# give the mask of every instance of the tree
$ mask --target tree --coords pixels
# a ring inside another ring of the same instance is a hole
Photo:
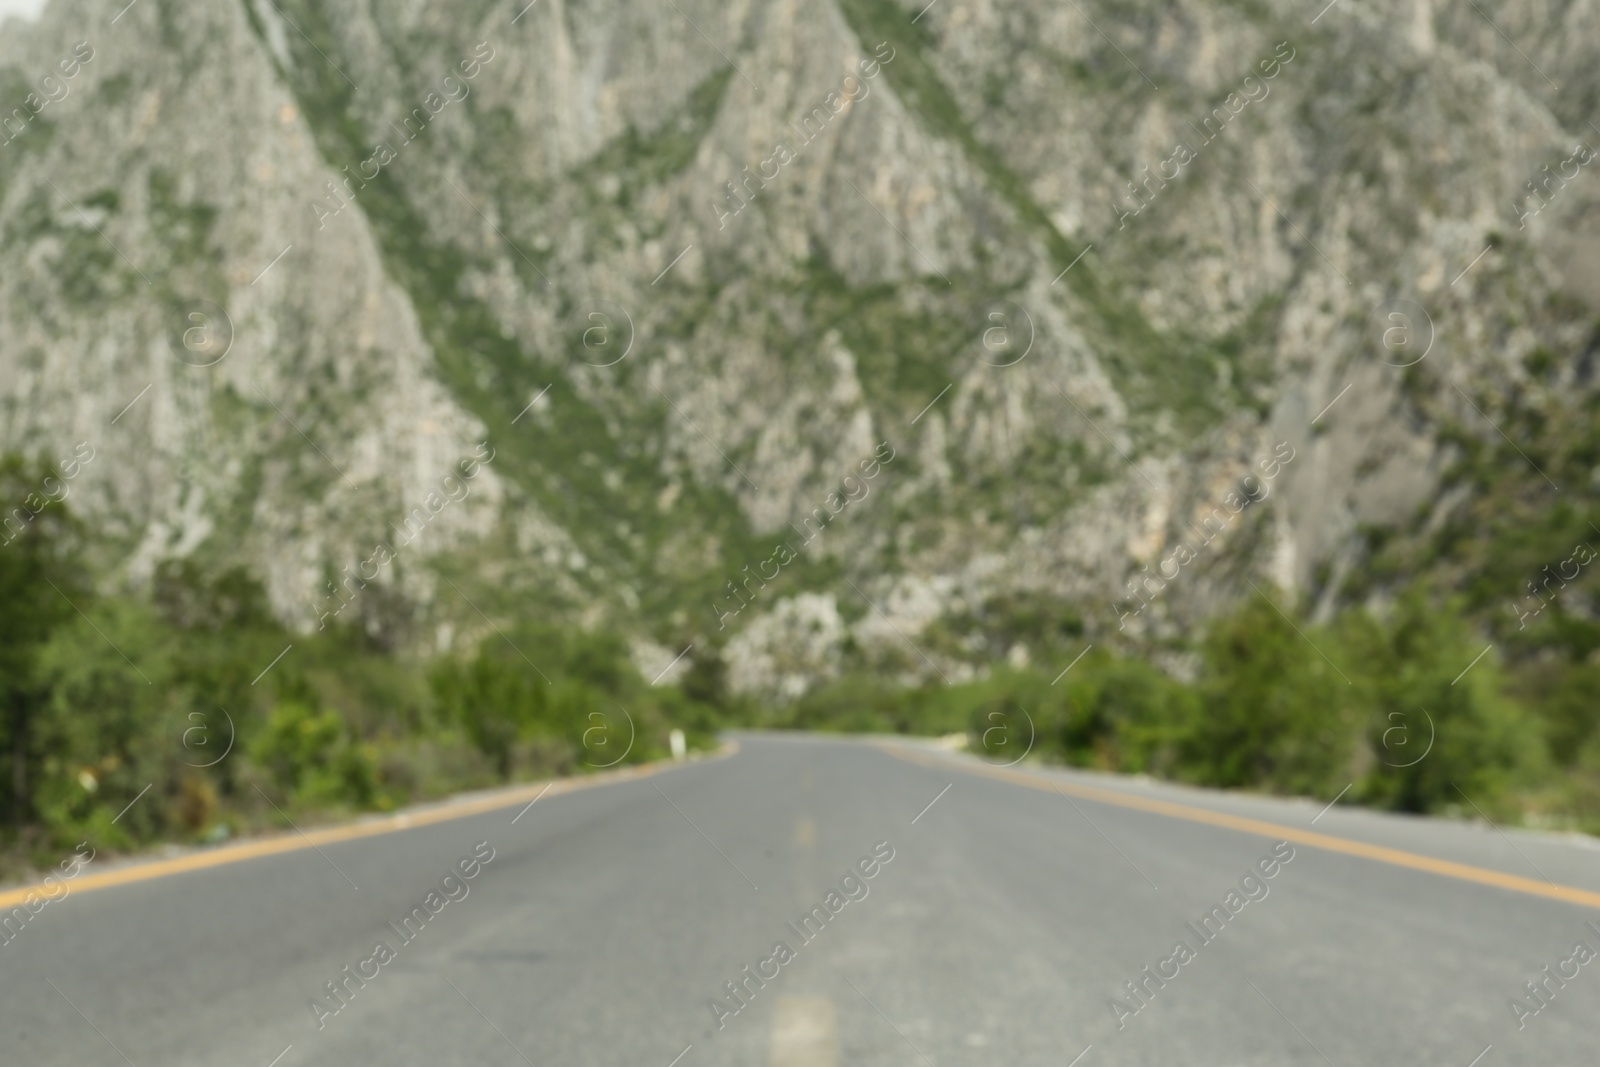
[[[43,461],[10,455],[0,458],[0,552],[0,680],[0,710],[3,716],[5,750],[9,757],[10,790],[5,803],[11,824],[18,829],[31,815],[30,769],[35,761],[34,740],[36,720],[48,698],[48,690],[41,679],[37,661],[38,652],[52,632],[75,615],[75,604],[88,596],[81,559],[81,534],[64,503],[68,490],[60,473]]]
[[[1539,733],[1534,719],[1507,696],[1494,658],[1484,656],[1480,641],[1460,615],[1458,603],[1442,599],[1420,583],[1402,592],[1382,630],[1373,630],[1361,654],[1374,681],[1368,742],[1377,761],[1357,789],[1367,803],[1409,812],[1430,812],[1449,806],[1494,805],[1538,751]]]
[[[459,726],[470,742],[490,761],[499,777],[509,781],[513,768],[513,745],[531,723],[542,719],[546,704],[542,681],[517,657],[506,656],[489,649],[480,649],[469,662],[444,662],[434,669],[430,678],[436,701],[445,720]]]
[[[1324,656],[1324,649],[1336,657],[1339,651],[1325,632],[1300,633],[1275,606],[1259,596],[1246,600],[1234,613],[1213,620],[1203,644],[1204,666],[1200,683],[1204,712],[1185,746],[1184,760],[1193,776],[1204,783],[1230,787],[1263,786],[1289,793],[1321,794],[1349,767],[1360,688]]]

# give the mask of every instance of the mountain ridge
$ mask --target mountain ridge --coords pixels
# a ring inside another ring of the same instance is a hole
[[[1087,640],[1162,645],[1265,581],[1321,611],[1383,589],[1340,590],[1380,530],[1416,542],[1484,492],[1445,493],[1465,438],[1492,443],[1519,405],[1569,403],[1588,389],[1574,364],[1568,390],[1524,387],[1534,352],[1592,350],[1600,268],[1592,247],[1600,198],[1579,171],[1518,231],[1514,196],[1574,150],[1568,130],[1597,89],[1579,42],[1543,27],[1589,25],[1594,5],[1568,3],[1551,23],[1512,3],[1492,30],[1475,15],[1419,3],[1104,8],[842,0],[805,13],[788,1],[715,6],[403,4],[332,10],[304,2],[199,5],[54,0],[40,19],[0,38],[0,86],[83,39],[96,50],[73,90],[0,154],[1,447],[107,442],[76,500],[102,535],[103,580],[138,584],[173,555],[257,570],[280,617],[306,628],[340,577],[481,441],[497,450],[479,490],[441,514],[430,545],[357,602],[360,625],[400,645],[446,647],[523,610],[628,630],[663,664],[687,642],[726,646],[748,688],[772,691],[781,679],[748,666],[832,634],[802,671],[826,677],[846,654],[912,676],[980,669],[958,645],[921,657],[901,639],[1025,592],[1076,606]],[[727,626],[715,607],[737,574],[881,440],[902,455],[885,484],[775,580],[764,611]],[[1290,475],[1132,627],[1115,606],[1278,441],[1300,450]],[[232,347],[202,368],[169,323],[201,305],[222,309]],[[1184,127],[1221,107],[1229,121],[1167,178]],[[819,105],[833,117],[768,180],[762,166]],[[1386,347],[1397,313],[1426,356]],[[421,130],[369,170],[409,117]],[[730,216],[727,182],[755,194]],[[1576,86],[1553,94],[1534,61]]]

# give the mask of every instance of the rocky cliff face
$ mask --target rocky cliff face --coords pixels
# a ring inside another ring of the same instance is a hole
[[[855,655],[907,673],[953,677],[982,667],[983,642],[916,638],[1020,594],[1073,604],[1087,640],[1156,640],[1184,631],[1255,581],[1337,604],[1374,531],[1440,521],[1476,490],[1440,488],[1464,438],[1496,441],[1511,402],[1536,410],[1592,388],[1585,356],[1534,380],[1531,354],[1590,352],[1600,287],[1594,3],[1435,7],[1427,0],[1255,5],[852,0],[713,3],[217,2],[51,0],[40,19],[0,28],[0,448],[65,454],[86,441],[96,456],[71,483],[73,502],[102,534],[106,581],[139,583],[165,557],[247,564],[265,579],[277,611],[307,628],[337,616],[411,646],[469,639],[499,617],[531,611],[630,629],[647,664],[664,666],[684,643],[725,644],[741,686],[791,693]]]

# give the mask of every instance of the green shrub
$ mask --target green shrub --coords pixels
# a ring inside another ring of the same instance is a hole
[[[290,802],[312,807],[345,806],[363,808],[372,806],[379,795],[376,750],[353,735],[337,712],[315,709],[302,702],[291,700],[278,703],[269,714],[264,727],[252,740],[246,752],[251,760],[269,773],[273,782]]]
[[[1325,630],[1307,631],[1304,637],[1274,605],[1258,595],[1212,623],[1202,644],[1203,668],[1199,683],[1200,715],[1182,745],[1181,760],[1185,776],[1205,784],[1230,787],[1256,787],[1281,792],[1321,795],[1342,788],[1355,743],[1353,724],[1358,691],[1346,672],[1323,655],[1336,656],[1340,649]]]
[[[1146,661],[1091,654],[1074,668],[1071,678],[1063,680],[1067,707],[1057,735],[1062,755],[1072,764],[1128,773],[1175,773],[1185,741],[1196,728],[1201,705],[1193,688],[1173,679]]]
[[[459,727],[477,750],[489,760],[502,780],[511,778],[514,743],[535,723],[545,721],[548,699],[545,694],[548,684],[526,666],[512,663],[488,650],[481,650],[466,663],[442,662],[431,672],[430,683],[442,719]]]
[[[176,725],[194,705],[194,693],[175,679],[170,635],[147,606],[133,602],[109,601],[86,605],[91,613],[56,631],[37,656],[37,670],[49,696],[35,724],[39,759],[35,769],[37,818],[59,845],[79,840],[89,826],[101,826],[109,836],[97,839],[112,845],[159,838],[170,830],[166,803],[183,768]],[[112,826],[111,820],[148,787],[148,794]]]
[[[1401,811],[1428,812],[1456,806],[1494,810],[1525,768],[1537,757],[1542,733],[1537,719],[1509,697],[1493,655],[1484,655],[1483,640],[1471,631],[1452,604],[1435,602],[1420,585],[1401,597],[1385,625],[1367,625],[1352,644],[1360,650],[1364,681],[1372,701],[1367,740],[1376,762],[1357,787],[1360,798],[1368,803]]]

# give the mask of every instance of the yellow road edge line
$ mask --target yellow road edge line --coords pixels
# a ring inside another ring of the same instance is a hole
[[[931,756],[885,741],[879,747],[893,757],[926,766],[958,770],[1044,791],[1059,791],[1077,798],[1234,830],[1447,877],[1600,910],[1600,893],[1538,880],[1270,822],[1117,791],[1036,776],[999,767]]]
[[[551,796],[648,777],[674,767],[690,765],[659,761],[614,772],[579,778],[564,778],[535,783],[509,792],[415,812],[402,812],[380,819],[298,833],[291,830],[277,836],[168,859],[147,862],[66,881],[67,895],[158,879],[182,873],[233,864],[260,857],[315,848],[322,845],[382,835],[472,816],[529,802],[546,789]],[[9,909],[40,893],[40,883],[0,891],[0,911]],[[738,742],[730,741],[697,762],[730,757],[738,752]]]

